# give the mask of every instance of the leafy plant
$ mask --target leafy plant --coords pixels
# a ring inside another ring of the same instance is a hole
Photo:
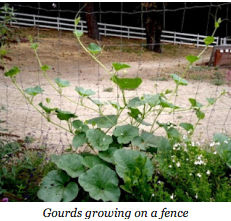
[[[191,139],[198,124],[205,116],[204,109],[214,104],[223,93],[218,98],[207,98],[206,105],[200,103],[194,98],[189,98],[188,107],[179,107],[174,103],[173,98],[178,92],[179,87],[185,87],[189,84],[185,79],[173,73],[171,77],[175,84],[173,90],[168,89],[156,94],[144,94],[140,97],[126,98],[126,90],[136,90],[142,83],[142,79],[138,77],[134,78],[119,77],[120,72],[131,67],[126,64],[114,62],[110,70],[96,57],[103,50],[93,42],[87,48],[80,39],[84,31],[75,29],[74,34],[85,52],[108,73],[112,82],[119,88],[122,99],[118,101],[111,100],[107,102],[100,101],[93,98],[95,94],[93,90],[80,87],[75,87],[76,94],[79,98],[77,102],[66,96],[63,89],[70,86],[70,82],[64,79],[56,78],[52,81],[47,73],[51,69],[47,64],[43,65],[37,52],[39,44],[30,39],[31,47],[34,51],[44,77],[55,91],[69,102],[87,109],[99,115],[97,117],[83,121],[78,118],[78,114],[52,106],[50,97],[45,100],[50,106],[45,106],[41,101],[38,105],[34,103],[34,98],[45,91],[41,87],[35,86],[22,90],[17,83],[17,76],[20,72],[19,68],[14,66],[9,70],[5,69],[5,76],[11,78],[12,82],[29,104],[33,106],[37,112],[52,124],[72,134],[73,136],[71,153],[51,156],[51,161],[56,165],[56,169],[49,172],[43,179],[37,196],[44,201],[71,201],[77,199],[81,200],[110,201],[144,201],[167,200],[173,200],[176,194],[178,200],[193,200],[193,194],[199,194],[199,189],[204,195],[200,199],[210,200],[210,196],[214,197],[214,190],[209,187],[209,179],[203,179],[203,182],[194,182],[187,177],[190,172],[194,172],[194,179],[201,170],[192,166],[201,159],[213,160],[211,153],[201,150],[193,145]],[[190,110],[194,111],[198,121],[193,125],[187,122],[181,122],[178,126],[170,122],[159,122],[159,117],[166,112],[170,113]],[[189,61],[188,68],[201,57],[204,50],[197,56],[190,55],[185,58]],[[219,149],[221,159],[229,166],[229,158]],[[82,146],[86,146],[91,150],[78,154],[75,150]],[[213,35],[205,39],[205,49],[214,41]],[[104,105],[111,105],[112,115],[104,114]],[[165,129],[166,136],[156,136],[155,132],[159,129]],[[164,185],[157,186],[159,177],[167,183],[165,192]],[[56,123],[56,119],[66,122],[66,127]],[[215,167],[213,175],[221,178]],[[185,197],[186,186],[190,186],[187,197]],[[75,24],[76,28],[81,18],[76,18]],[[147,129],[145,131],[141,129],[141,125],[145,125]],[[184,137],[184,130],[188,136],[186,140]],[[227,187],[227,182],[223,182],[223,187]],[[86,101],[92,103],[87,106]],[[191,160],[188,165],[187,159]],[[185,169],[181,170],[184,164]],[[218,26],[221,21],[217,21]]]

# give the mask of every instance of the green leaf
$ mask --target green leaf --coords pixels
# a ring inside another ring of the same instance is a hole
[[[16,66],[14,66],[10,69],[12,70],[8,70],[10,71],[4,73],[4,74],[7,78],[8,76],[12,77],[17,75],[20,71],[20,69]]]
[[[130,108],[135,108],[139,106],[144,105],[145,101],[144,103],[144,100],[142,100],[138,97],[134,97],[136,98],[133,98],[129,101],[127,106]]]
[[[79,16],[76,20],[75,18],[75,26],[77,26],[81,18]]]
[[[207,36],[204,40],[205,44],[208,45],[212,44],[213,43],[215,38],[212,36]]]
[[[51,157],[51,161],[56,164],[56,165],[58,168],[63,170],[66,171],[67,174],[73,178],[79,177],[81,174],[85,172],[84,168],[82,164],[83,160],[83,158],[79,155],[72,153],[72,154],[56,155],[52,155]]]
[[[112,106],[113,107],[117,110],[121,110],[122,109],[119,104],[118,102],[110,101],[108,101]]]
[[[192,130],[190,131],[194,130],[194,128],[192,124],[188,123],[181,123],[178,125],[187,131],[189,131]]]
[[[186,86],[188,85],[188,82],[184,79],[175,74],[171,74],[171,76],[175,82],[176,84]]]
[[[143,131],[141,135],[142,136],[139,136],[135,137],[132,141],[132,145],[135,146],[139,147],[142,150],[146,150],[147,148],[152,147],[158,148],[159,146],[160,141],[160,137],[156,136],[152,133],[147,132]]]
[[[189,102],[190,102],[192,107],[195,107],[200,108],[204,106],[200,103],[195,100],[197,99],[189,98]]]
[[[69,119],[74,118],[78,117],[76,115],[72,113],[67,111],[63,111],[59,109],[56,109],[56,111],[58,119],[62,120],[69,121]]]
[[[115,70],[118,71],[126,68],[130,68],[130,65],[125,64],[121,63],[114,63],[112,64]]]
[[[38,47],[38,43],[32,43],[31,46],[32,49],[36,50]]]
[[[61,201],[65,202],[69,202],[73,200],[73,199],[77,197],[79,190],[79,189],[78,185],[74,182],[69,182],[65,188],[64,187],[63,196],[63,200]]]
[[[213,98],[206,98],[206,99],[210,105],[212,105],[217,101]]]
[[[46,202],[55,202],[66,201],[64,202],[72,201],[77,196],[79,189],[76,183],[72,182],[71,182],[66,185],[65,185],[70,179],[70,178],[65,172],[56,170],[53,170],[48,173],[46,177],[44,177],[40,186],[39,190],[37,194],[39,199],[40,199]]]
[[[79,132],[85,132],[90,128],[88,126],[81,121],[80,120],[76,120],[72,122],[73,127],[77,130],[75,131],[76,133]]]
[[[105,162],[97,156],[85,156],[83,161],[83,165],[87,167],[87,168],[91,168],[95,166],[96,165],[100,164],[105,165],[107,165],[107,163]]]
[[[52,68],[50,67],[52,66],[45,65],[44,64],[41,68],[42,71],[46,71]]]
[[[153,107],[158,105],[160,104],[160,100],[161,98],[160,94],[151,95],[145,94],[144,94],[142,98],[143,98],[144,102],[149,104],[149,106]]]
[[[100,128],[109,128],[116,125],[117,123],[117,119],[118,119],[116,115],[107,115],[105,116],[98,117],[88,120],[87,119],[87,124],[97,125]]]
[[[142,82],[142,79],[137,77],[138,78],[118,78],[115,74],[111,79],[113,82],[119,86],[121,90],[133,90],[139,87],[139,86]]]
[[[191,65],[198,60],[199,60],[199,57],[191,55],[188,55],[187,57],[186,55],[186,59],[189,61]]]
[[[94,100],[89,97],[89,101],[90,100],[99,107],[101,107],[108,104],[106,103],[108,102],[102,102],[98,100]]]
[[[65,87],[70,86],[70,82],[69,81],[58,78],[55,78],[54,80],[60,88],[64,88]]]
[[[42,93],[44,90],[39,86],[37,86],[33,88],[29,88],[25,89],[25,92],[30,95],[32,96],[36,96],[38,94]]]
[[[73,139],[72,142],[73,147],[77,148],[83,146],[83,143],[84,145],[87,141],[86,134],[83,132],[79,132],[81,133],[76,134]]]
[[[216,143],[217,143],[216,148],[217,151],[220,157],[222,158],[229,168],[231,168],[231,142],[230,138],[223,134],[219,133],[216,133],[213,138]]]
[[[56,108],[50,108],[43,105],[41,101],[38,105],[47,113],[50,114],[51,112],[56,110]]]
[[[88,97],[95,94],[95,92],[90,89],[85,89],[81,87],[75,87],[75,89],[79,94],[80,96],[84,97]]]
[[[179,107],[167,102],[167,101],[162,98],[160,98],[160,102],[161,100],[160,104],[162,107],[167,108],[179,109]]]
[[[113,142],[112,137],[108,135],[106,135],[106,133],[98,129],[89,129],[86,134],[87,137],[90,144],[95,148],[100,151],[104,151],[108,149],[110,144]]]
[[[219,28],[220,25],[219,22],[215,22],[215,28]]]
[[[133,138],[139,135],[139,129],[136,127],[129,125],[124,125],[122,126],[116,126],[113,132],[113,135],[116,136],[119,144],[127,144],[132,141]]]
[[[88,45],[88,50],[93,54],[95,55],[96,54],[100,53],[102,51],[101,47],[94,43],[90,43],[89,47]]]
[[[140,109],[134,108],[129,108],[130,112],[128,112],[129,117],[130,116],[138,122],[142,121],[141,120],[142,113],[138,110]]]
[[[166,132],[167,132],[168,138],[172,138],[176,140],[180,139],[181,135],[177,129],[172,127],[171,127],[169,128],[168,128]]]
[[[120,194],[120,190],[118,187],[119,181],[117,176],[115,172],[106,166],[98,164],[93,167],[79,177],[79,183],[83,188],[85,191],[89,192],[89,194],[93,199],[98,200],[107,201],[111,201],[115,202],[119,201]]]
[[[114,157],[113,159],[114,152],[118,149],[114,147],[109,147],[109,149],[105,151],[100,151],[99,154],[98,154],[100,158],[109,163],[115,164],[114,163]]]
[[[204,119],[205,115],[205,113],[201,112],[203,111],[197,110],[196,112],[196,116],[199,117],[197,118],[201,120]]]
[[[139,151],[137,151],[126,149],[118,149],[120,150],[116,150],[114,154],[114,159],[116,166],[116,171],[120,178],[121,177],[123,180],[125,177],[125,175],[133,171],[136,166],[136,159],[140,157],[142,157],[143,160],[146,156],[145,154]],[[145,164],[142,169],[143,173],[147,172],[147,179],[150,180],[152,179],[152,176],[154,172],[153,164],[148,157],[147,160]]]
[[[83,31],[79,30],[76,30],[73,32],[76,37],[79,38],[83,35]]]

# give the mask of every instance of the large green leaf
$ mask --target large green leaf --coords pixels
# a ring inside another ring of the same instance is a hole
[[[68,111],[63,111],[59,109],[56,109],[57,116],[60,120],[64,120],[67,121],[72,118],[76,118],[78,116]]]
[[[123,144],[127,144],[132,141],[133,138],[139,135],[139,130],[138,128],[131,125],[124,125],[122,126],[116,126],[115,130],[113,131],[113,135],[117,137],[118,143]]]
[[[115,202],[119,201],[120,194],[120,190],[118,187],[119,180],[115,172],[106,166],[104,165],[98,164],[93,167],[79,177],[79,183],[83,188],[85,191],[89,192],[89,194],[93,199],[98,200],[107,201],[111,201]]]
[[[57,84],[59,87],[63,88],[69,86],[70,86],[70,82],[66,80],[59,78],[55,78],[54,80]]]
[[[108,135],[106,135],[106,133],[98,129],[89,129],[86,134],[87,137],[90,144],[95,148],[100,151],[104,151],[108,149],[110,144],[113,142],[112,137]]]
[[[58,202],[62,201],[67,202],[72,201],[77,195],[79,190],[78,186],[75,182],[71,182],[66,185],[66,184],[70,179],[70,178],[65,172],[56,170],[53,170],[48,173],[46,177],[44,177],[40,186],[39,190],[37,194],[39,199],[40,199],[46,202]]]
[[[136,166],[136,158],[137,160],[140,155],[143,158],[147,157],[146,156],[145,154],[139,151],[137,151],[126,149],[119,149],[114,152],[114,159],[116,166],[116,171],[120,178],[124,179],[125,175],[128,173],[132,172]],[[150,160],[148,158],[142,170],[146,172],[149,180],[151,179],[154,172],[154,170],[152,162]]]
[[[80,96],[84,97],[88,97],[95,94],[95,92],[90,89],[85,89],[81,87],[75,87],[75,89],[79,94]]]
[[[106,165],[108,164],[97,156],[91,155],[93,156],[85,156],[83,160],[83,165],[87,167],[87,168],[91,168],[98,164]]]
[[[216,147],[217,151],[221,158],[222,158],[229,168],[231,168],[231,142],[230,138],[223,134],[219,133],[216,133],[213,138],[216,143],[217,143]]]
[[[73,178],[75,178],[79,176],[83,173],[85,172],[84,168],[82,164],[83,160],[83,158],[79,155],[73,153],[71,154],[66,154],[58,156],[59,155],[52,155],[51,157],[51,161],[56,164],[57,167],[67,172],[67,174]]]
[[[87,124],[91,124],[96,125],[100,128],[109,128],[116,125],[117,123],[117,116],[115,115],[107,115],[105,116],[98,117],[88,120],[87,119]]]
[[[147,132],[143,131],[141,135],[142,136],[139,136],[135,137],[132,141],[133,146],[136,146],[143,150],[145,150],[150,147],[153,147],[158,148],[160,144],[160,137],[158,136],[156,136],[152,133]]]
[[[138,97],[134,97],[136,98],[133,98],[129,101],[127,106],[131,108],[135,108],[141,106],[145,104],[144,100],[142,100]]]
[[[114,153],[118,148],[113,147],[109,147],[109,149],[105,151],[100,151],[98,155],[99,155],[100,158],[109,163],[115,164],[114,163],[114,156],[113,158]]]
[[[179,126],[183,128],[187,131],[188,131],[192,130],[193,132],[194,128],[193,125],[189,123],[180,123]]]
[[[115,75],[110,79],[113,81],[113,82],[119,86],[121,90],[133,90],[139,87],[139,85],[142,83],[142,79],[137,77],[138,78],[120,78]]]
[[[30,95],[32,96],[36,96],[38,94],[42,93],[44,90],[39,86],[37,86],[33,88],[29,88],[25,89],[25,92]]]
[[[80,147],[87,142],[86,133],[82,132],[81,132],[77,134],[76,134],[73,139],[72,142],[73,147],[77,148]]]
[[[125,64],[121,63],[114,63],[112,64],[115,70],[118,71],[126,68],[130,68],[130,65]]]
[[[160,103],[160,98],[161,98],[160,94],[151,95],[145,94],[144,94],[142,98],[143,98],[144,102],[149,104],[149,106],[153,107],[159,105]]]

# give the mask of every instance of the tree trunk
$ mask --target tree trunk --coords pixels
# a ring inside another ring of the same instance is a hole
[[[86,11],[86,16],[88,31],[88,37],[93,38],[91,39],[101,40],[101,37],[99,33],[97,22],[97,18],[95,14],[93,13],[94,11],[94,6],[93,2],[89,2],[85,3],[86,5],[85,9]]]
[[[160,44],[162,29],[160,24],[157,24],[157,22],[149,17],[148,17],[146,25],[146,30],[147,46],[147,50],[151,51],[155,51],[156,52],[161,53],[161,49]]]

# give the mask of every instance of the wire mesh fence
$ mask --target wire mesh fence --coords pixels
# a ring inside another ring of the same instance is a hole
[[[47,64],[53,68],[48,71],[50,79],[58,77],[71,81],[71,85],[62,92],[77,103],[79,99],[75,90],[76,86],[92,90],[97,93],[92,97],[103,102],[114,101],[120,101],[122,96],[119,91],[110,80],[110,76],[82,50],[72,33],[64,30],[57,31],[48,29],[30,27],[32,28],[18,28],[17,30],[21,36],[32,35],[39,44],[38,53],[43,65]],[[187,64],[185,56],[191,54],[198,55],[202,49],[182,45],[162,44],[162,54],[146,51],[145,40],[135,40],[111,37],[104,37],[99,44],[103,50],[99,58],[110,70],[112,62],[128,63],[131,67],[124,76],[132,77],[140,76],[144,80],[138,90],[127,92],[127,99],[152,93],[160,93],[166,89],[174,89],[174,83],[169,76],[173,73],[179,74],[183,73]],[[204,110],[206,118],[196,127],[195,140],[211,140],[214,133],[221,132],[231,135],[231,90],[226,81],[225,76],[228,69],[220,69],[216,70],[212,67],[203,66],[208,61],[212,50],[208,50],[197,64],[188,71],[187,78],[189,85],[180,87],[179,92],[173,99],[174,104],[186,108],[190,106],[188,98],[196,98],[201,104],[206,104],[206,98],[217,98],[225,89],[227,93],[219,99],[215,105]],[[22,137],[33,136],[38,143],[57,149],[66,147],[72,143],[72,136],[57,126],[50,124],[31,107],[13,85],[10,80],[4,77],[1,70],[0,81],[0,103],[5,110],[0,111],[1,127],[8,130],[3,133],[16,134]],[[35,103],[45,102],[47,98],[51,99],[51,106],[75,113],[79,119],[86,120],[99,116],[97,112],[79,106],[75,103],[66,101],[63,97],[54,91],[44,78],[35,56],[28,42],[21,43],[11,46],[9,55],[13,61],[6,61],[8,67],[15,65],[19,67],[21,72],[17,79],[20,86],[24,89],[37,85],[44,89],[43,93],[35,98]],[[170,122],[176,123],[185,122],[197,123],[195,111],[187,110],[183,112],[166,112],[159,117],[159,121],[163,123]],[[42,2],[39,7],[35,5],[27,7],[37,15],[44,11],[48,14],[57,13],[63,14],[71,12],[62,8],[62,4],[57,5],[58,10],[52,6],[48,9],[43,8]],[[126,12],[119,10],[116,14],[123,15],[121,22],[126,25],[123,16],[141,16],[138,12]],[[104,7],[101,2],[99,13],[102,17],[106,15],[114,15],[116,11],[102,11]],[[187,7],[170,10],[171,14],[175,11],[185,11],[184,17],[190,9],[195,9],[200,6]],[[113,114],[110,104],[104,106],[106,114]],[[93,40],[83,36],[83,43],[87,45]],[[66,122],[56,121],[62,127],[67,128]],[[165,134],[162,129],[155,131],[156,135]],[[212,10],[216,6],[210,5],[201,7]],[[18,5],[18,10],[23,11],[27,6]],[[160,10],[165,14],[170,9]],[[87,101],[88,106],[92,107],[92,103]],[[164,21],[167,25],[167,16]],[[147,129],[144,125],[143,129]]]

